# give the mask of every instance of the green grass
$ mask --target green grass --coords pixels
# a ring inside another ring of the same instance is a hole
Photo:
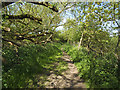
[[[48,42],[48,44],[43,47],[44,46],[39,45],[35,45],[23,46],[18,48],[18,53],[17,57],[16,54],[14,50],[14,47],[4,48],[3,49],[3,56],[6,60],[7,63],[2,65],[3,71],[2,70],[3,75],[2,75],[3,80],[2,87],[5,88],[22,88],[29,87],[27,88],[33,87],[31,88],[40,87],[45,87],[43,83],[44,83],[47,77],[47,76],[50,72],[52,70],[56,69],[59,73],[65,70],[66,68],[65,63],[63,62],[59,59],[62,55],[62,51],[60,49],[60,44],[51,43],[50,45]],[[59,64],[56,68],[54,63],[58,62],[59,60]]]

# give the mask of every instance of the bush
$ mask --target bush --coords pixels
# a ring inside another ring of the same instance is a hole
[[[96,57],[94,52],[88,53],[87,49],[83,47],[81,47],[79,51],[77,48],[78,47],[73,47],[69,45],[67,47],[65,44],[64,49],[71,57],[78,69],[80,73],[79,72],[80,77],[84,79],[88,84],[90,88],[116,88],[120,87],[118,85],[118,81],[116,76],[117,68],[117,60],[112,52],[109,52],[107,53],[103,56],[102,56],[97,55]]]
[[[2,74],[3,72],[2,76],[3,80],[2,84],[3,86],[1,87],[6,88],[25,88],[28,84],[30,80],[34,80],[32,81],[35,82],[34,79],[35,81],[35,77],[37,74],[39,75],[45,72],[50,69],[50,64],[54,63],[56,61],[55,56],[59,54],[62,55],[62,54],[61,50],[56,46],[61,46],[57,44],[51,44],[49,43],[44,46],[44,47],[40,45],[36,45],[32,44],[28,46],[22,46],[18,48],[18,52],[16,53],[14,49],[14,47],[7,48],[3,48],[3,56],[6,60],[7,63],[5,64],[3,64],[2,69],[3,69]]]

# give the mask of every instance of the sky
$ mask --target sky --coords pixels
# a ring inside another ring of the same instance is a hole
[[[107,24],[107,29],[110,29],[114,32],[112,33],[117,33],[118,31],[119,30],[114,30],[110,27],[118,27],[117,23],[113,24],[111,23],[114,21],[109,21],[104,24]],[[66,22],[68,18],[74,19],[74,18],[70,12],[69,13],[69,9],[66,14],[63,18],[63,19],[61,23],[62,24]],[[63,30],[64,29],[63,26],[59,26],[59,28],[58,26],[56,30]],[[106,23],[110,22],[109,23],[109,24]],[[117,19],[116,21],[118,21]],[[102,5],[103,5],[103,4],[102,3]],[[97,6],[96,5],[96,7],[97,7]]]
[[[59,24],[62,24],[66,22],[68,18],[73,19],[74,19],[74,18],[70,12],[68,11],[70,10],[69,8],[63,18],[62,22]],[[117,27],[117,24],[113,25],[112,23],[111,25],[112,20],[108,25],[107,28],[110,28],[112,24],[113,27]],[[59,26],[56,30],[63,30],[64,29],[63,26]],[[113,30],[113,32],[117,32],[117,30]],[[97,8],[97,5],[96,6]],[[19,9],[19,8],[18,7],[18,9]]]

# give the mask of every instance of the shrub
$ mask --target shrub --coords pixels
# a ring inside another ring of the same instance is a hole
[[[73,47],[69,45],[67,46],[65,45],[64,47],[65,51],[69,54],[77,67],[80,73],[79,72],[80,77],[84,79],[88,84],[90,88],[116,88],[120,87],[118,85],[118,81],[116,76],[117,66],[116,67],[117,63],[117,60],[112,52],[105,53],[104,57],[99,55],[95,56],[96,53],[92,52],[88,54],[88,52],[86,48],[82,47],[78,51],[77,47]]]
[[[50,64],[54,63],[56,61],[55,57],[58,53],[62,55],[62,54],[61,50],[57,47],[59,45],[53,44],[48,43],[48,44],[44,45],[46,46],[36,45],[32,44],[27,46],[22,46],[18,48],[18,52],[16,53],[14,49],[14,47],[7,48],[3,48],[3,56],[6,60],[8,62],[7,64],[3,64],[2,69],[3,69],[2,74],[3,72],[2,76],[3,80],[2,84],[3,86],[1,87],[6,88],[25,88],[28,84],[30,80],[33,80],[33,83],[35,79],[35,75],[38,74],[40,75],[41,74],[50,69]]]

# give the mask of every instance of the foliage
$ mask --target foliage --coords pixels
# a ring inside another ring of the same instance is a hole
[[[61,56],[61,44],[68,42],[64,45],[62,49],[68,53],[78,68],[80,72],[80,76],[85,79],[88,83],[90,88],[104,87],[105,88],[118,88],[118,83],[120,80],[120,72],[119,74],[120,68],[120,32],[114,34],[114,30],[120,28],[120,25],[115,21],[120,19],[119,15],[120,11],[119,5],[120,3],[112,2],[53,2],[24,2],[20,1],[22,2],[17,2],[13,4],[13,2],[3,2],[2,15],[2,25],[0,25],[2,29],[2,36],[3,50],[2,54],[4,59],[3,62],[3,87],[17,87],[22,88],[30,85],[27,84],[35,83],[36,85],[37,79],[35,80],[36,74],[46,74],[43,72],[45,71],[49,72],[49,70],[53,69],[53,63],[59,60],[58,56]],[[66,67],[62,67],[65,63],[60,61],[60,66],[56,67],[60,71],[66,70]],[[60,26],[63,26],[63,30],[60,31],[55,29]],[[79,42],[79,48],[77,46]],[[42,84],[41,85],[42,88]]]
[[[22,46],[27,45],[31,43],[35,43],[37,44],[50,42],[52,37],[56,34],[55,29],[59,26],[57,26],[60,22],[62,18],[62,16],[58,15],[61,13],[57,13],[58,11],[58,9],[60,6],[62,10],[63,5],[59,3],[55,3],[39,2],[15,2],[17,3],[10,2],[12,3],[10,6],[9,3],[6,2],[5,6],[7,3],[9,6],[4,7],[2,8],[3,16],[2,14],[3,19],[1,29],[2,27],[3,41],[3,46],[9,43],[9,42],[13,44],[13,45]]]
[[[56,62],[57,58],[56,56],[59,56],[59,58],[62,54],[60,49],[56,47],[60,46],[60,44],[49,44],[49,43],[44,46],[44,47],[40,45],[36,45],[32,44],[28,46],[20,47],[18,49],[18,56],[16,56],[16,54],[12,47],[10,48],[3,48],[3,56],[5,59],[7,63],[3,64],[3,88],[22,88],[26,87],[29,83],[29,80],[32,80],[34,82],[36,75],[44,74],[45,73],[49,72],[49,70],[53,69],[52,66],[53,63]],[[59,67],[62,65],[63,65],[62,63]],[[61,70],[60,67],[59,69]],[[44,76],[45,78],[45,75]]]
[[[99,55],[95,57],[95,53],[94,52],[90,52],[90,54],[87,49],[83,47],[81,47],[79,51],[77,48],[78,47],[68,46],[70,47],[69,50],[67,45],[64,45],[64,50],[66,50],[66,51],[71,57],[73,61],[77,67],[80,73],[79,74],[81,78],[85,79],[85,80],[88,84],[89,88],[117,88],[119,87],[118,82],[118,80],[116,76],[117,72],[117,60],[113,53],[111,52],[105,53],[107,54],[103,56],[99,56]]]

